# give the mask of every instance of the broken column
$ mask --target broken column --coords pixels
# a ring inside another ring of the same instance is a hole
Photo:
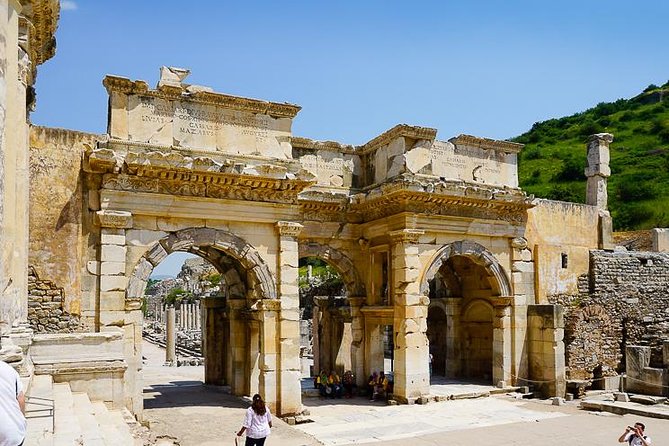
[[[166,311],[166,357],[165,364],[170,366],[176,364],[176,312],[174,306],[169,306]]]
[[[610,214],[607,209],[608,203],[607,180],[611,173],[609,165],[610,157],[609,145],[613,140],[613,135],[608,133],[598,133],[590,136],[587,145],[587,159],[588,165],[584,172],[587,178],[586,204],[599,208],[599,249],[613,249],[614,245],[612,235],[612,222]]]

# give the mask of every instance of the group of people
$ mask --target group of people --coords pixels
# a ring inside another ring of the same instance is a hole
[[[319,392],[322,397],[336,398],[340,398],[344,397],[348,398],[352,397],[356,386],[354,373],[349,370],[344,372],[343,376],[341,378],[334,369],[328,374],[324,371],[317,375],[314,383]]]
[[[371,396],[370,401],[373,401],[380,397],[382,398],[386,398],[388,394],[392,392],[392,384],[387,377],[383,371],[378,373],[374,372],[369,376],[368,383],[368,391]]]

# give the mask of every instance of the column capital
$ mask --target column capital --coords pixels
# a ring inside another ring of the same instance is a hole
[[[281,236],[288,236],[297,237],[300,233],[304,227],[304,226],[299,223],[295,222],[283,221],[277,221],[276,226],[277,230]]]
[[[400,229],[402,230],[390,231],[389,236],[393,244],[402,243],[417,243],[420,236],[425,234],[425,230],[415,229]]]
[[[132,227],[132,214],[126,211],[106,210],[96,211],[100,225],[101,226],[107,228],[116,228],[123,229]]]

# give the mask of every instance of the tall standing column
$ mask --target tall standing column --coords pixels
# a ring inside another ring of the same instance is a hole
[[[166,325],[166,354],[165,365],[172,366],[176,364],[176,318],[176,312],[174,306],[169,306],[166,311],[167,320]]]
[[[426,335],[427,327],[427,314],[429,301],[428,297],[420,293],[419,277],[421,270],[419,255],[418,239],[425,231],[414,229],[403,229],[390,233],[392,248],[392,269],[394,304],[394,321],[393,330],[395,334],[394,369],[394,391],[395,397],[406,402],[412,402],[422,396],[429,394],[429,343]]]
[[[351,351],[351,359],[352,369],[356,378],[356,384],[359,386],[365,386],[366,377],[364,369],[365,350],[364,347],[364,317],[361,311],[361,307],[365,301],[365,297],[349,297],[349,302],[351,309],[352,322],[351,325],[352,336]]]
[[[299,258],[297,237],[303,228],[301,224],[293,222],[279,221],[276,226],[279,236],[278,275],[278,293],[281,304],[279,327],[280,341],[279,362],[280,366],[279,383],[279,413],[283,415],[300,413],[302,409],[301,398],[301,386],[300,345],[298,267]]]
[[[598,241],[599,249],[613,249],[615,244],[613,240],[612,231],[612,220],[607,208],[608,203],[607,180],[611,173],[609,165],[610,157],[609,146],[613,139],[613,135],[606,133],[598,133],[590,136],[587,146],[587,154],[588,166],[585,170],[585,174],[587,178],[586,204],[598,207],[599,211],[598,231],[599,233]]]

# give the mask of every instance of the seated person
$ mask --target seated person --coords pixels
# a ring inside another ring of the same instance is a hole
[[[344,394],[346,398],[351,398],[353,395],[353,390],[355,386],[355,377],[352,371],[348,370],[343,374],[342,381],[343,386],[344,390]]]
[[[380,373],[374,386],[374,391],[372,395],[372,400],[375,400],[377,396],[381,396],[381,397],[385,398],[388,390],[389,382],[384,373],[385,372],[380,372]]]
[[[332,398],[341,398],[343,389],[339,375],[333,370],[328,377],[328,385],[331,389],[328,395]]]
[[[323,397],[329,396],[328,395],[328,375],[323,371],[321,371],[321,372],[317,379],[318,380],[318,384],[319,394]]]

